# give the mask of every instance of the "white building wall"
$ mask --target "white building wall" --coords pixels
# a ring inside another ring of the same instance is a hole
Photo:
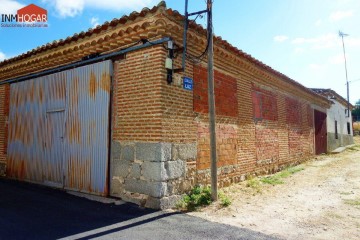
[[[337,101],[329,98],[334,103],[327,111],[327,119],[328,141],[328,151],[331,151],[341,146],[345,146],[353,143],[353,138],[352,120],[351,110],[350,113],[350,117],[347,117],[347,107],[341,104]],[[337,123],[338,139],[335,138],[335,120]],[[348,132],[347,124],[350,123],[350,135]]]

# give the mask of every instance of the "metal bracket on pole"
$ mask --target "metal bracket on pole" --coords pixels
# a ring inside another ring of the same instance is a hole
[[[174,69],[174,72],[185,72],[186,62],[187,43],[187,36],[188,26],[189,24],[188,17],[196,15],[201,15],[199,14],[208,13],[209,15],[209,9],[204,10],[191,13],[188,13],[188,0],[185,0],[185,14],[184,23],[183,42],[183,48],[182,63],[182,67],[178,69]]]

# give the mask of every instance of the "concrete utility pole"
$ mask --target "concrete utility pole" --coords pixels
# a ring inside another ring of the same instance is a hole
[[[217,188],[217,162],[216,139],[216,119],[215,106],[214,85],[214,81],[213,58],[213,36],[212,13],[212,0],[207,0],[207,8],[208,12],[207,16],[208,16],[207,20],[208,42],[208,89],[209,121],[210,143],[211,174],[211,196],[213,201],[217,201],[218,197]]]
[[[349,93],[349,83],[348,79],[347,66],[345,50],[344,41],[344,37],[348,36],[349,35],[344,33],[340,31],[339,32],[339,36],[342,38],[343,50],[345,65],[346,80],[347,90],[347,107],[348,115],[346,116],[350,117],[350,110]]]

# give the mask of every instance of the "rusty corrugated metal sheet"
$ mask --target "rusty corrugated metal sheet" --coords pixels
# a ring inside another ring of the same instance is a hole
[[[75,69],[67,72],[67,90],[68,102],[66,112],[66,118],[65,145],[68,150],[65,154],[66,171],[65,186],[71,189],[75,189],[86,192],[105,194],[107,190],[106,181],[107,177],[108,141],[109,107],[111,64],[110,60],[105,62],[91,65]]]
[[[44,145],[45,139],[45,119],[44,112],[45,110],[44,93],[45,95],[43,81],[40,79],[34,79],[10,85],[10,101],[9,124],[8,149],[8,154],[7,175],[13,178],[30,181],[39,182],[43,181],[42,171],[45,151]]]
[[[86,66],[11,85],[10,98],[8,161],[8,176],[18,179],[43,183],[75,190],[103,195],[107,195],[107,187],[108,149],[109,151],[108,136],[110,90],[111,60]]]

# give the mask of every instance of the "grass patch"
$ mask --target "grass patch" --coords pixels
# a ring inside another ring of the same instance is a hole
[[[333,213],[329,213],[328,216],[334,219],[342,219],[343,217],[337,214]]]
[[[281,180],[281,177],[280,176],[275,174],[275,175],[270,176],[261,178],[260,182],[261,181],[263,183],[273,185],[283,184],[284,182],[285,181]]]
[[[360,199],[344,199],[345,204],[351,205],[354,206],[360,206]]]
[[[230,206],[232,202],[231,201],[228,196],[226,196],[223,192],[219,192],[219,196],[220,204],[222,207],[226,207]]]
[[[349,148],[347,148],[348,150],[353,151],[359,151],[360,149],[360,145],[356,145],[354,146],[353,146]]]
[[[283,170],[282,171],[270,176],[264,177],[260,179],[261,182],[267,184],[274,185],[283,184],[284,182],[282,179],[286,178],[294,174],[303,170],[304,170],[304,167],[300,166],[296,166],[294,167],[290,167]]]
[[[354,193],[351,192],[340,192],[340,195],[350,195]]]
[[[194,211],[201,207],[210,205],[213,202],[211,198],[211,189],[210,187],[206,187],[196,186],[190,192],[190,193],[183,197],[183,199],[178,202],[176,206],[177,208],[181,210]],[[230,205],[231,205],[231,200],[222,192],[220,192],[219,195],[220,204],[222,207],[226,207]]]
[[[247,180],[246,185],[246,187],[252,188],[253,189],[258,193],[262,192],[261,191],[261,184],[258,178],[249,178],[251,179]]]

